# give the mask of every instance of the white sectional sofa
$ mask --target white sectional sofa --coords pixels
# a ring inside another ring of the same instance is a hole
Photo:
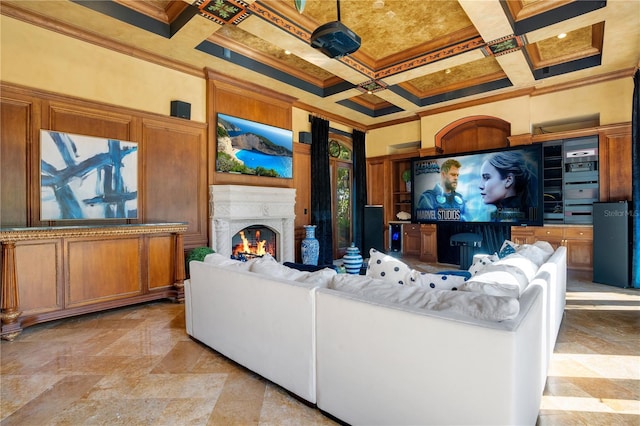
[[[560,246],[537,270],[515,297],[480,293],[471,285],[457,291],[424,288],[417,285],[382,284],[375,276],[347,276],[328,269],[318,272],[300,272],[278,264],[275,268],[266,261],[241,265],[234,261],[217,259],[190,262],[191,277],[185,283],[186,324],[189,335],[341,420],[353,425],[500,424],[535,425],[546,377],[548,364],[562,316],[566,286],[566,249]]]

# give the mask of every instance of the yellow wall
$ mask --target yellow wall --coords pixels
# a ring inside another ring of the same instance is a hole
[[[371,157],[399,153],[407,150],[420,148],[420,121],[417,120],[400,124],[393,126],[389,126],[368,131],[366,137],[366,156]]]
[[[206,117],[206,84],[204,78],[180,72],[50,31],[4,16],[0,14],[0,79],[5,82],[164,115],[170,115],[170,101],[177,99],[191,103],[191,120],[204,122]],[[602,125],[631,121],[631,99],[633,91],[633,79],[629,77],[621,79],[533,97],[527,96],[426,116],[418,120],[368,131],[366,137],[366,155],[370,157],[434,146],[435,135],[448,124],[465,117],[480,115],[492,116],[510,122],[513,135],[531,133],[532,124],[598,115]],[[307,111],[293,107],[292,126],[296,141],[300,131],[311,131]],[[332,121],[331,126],[349,133],[353,129]]]
[[[206,83],[204,79],[180,72],[37,27],[2,15],[0,19],[0,34],[1,46],[0,77],[2,81],[48,91],[164,115],[170,115],[170,100],[181,100],[191,104],[191,120],[205,122]]]
[[[417,131],[423,148],[433,147],[436,134],[451,123],[470,116],[485,115],[499,118],[510,123],[512,136],[531,133],[533,124],[563,121],[578,120],[587,116],[599,116],[600,125],[630,122],[633,91],[633,77],[620,79],[572,89],[535,96],[526,96],[425,116],[418,122],[392,126],[369,132],[367,136],[367,156],[390,154],[394,144],[405,142],[411,139],[410,135]]]

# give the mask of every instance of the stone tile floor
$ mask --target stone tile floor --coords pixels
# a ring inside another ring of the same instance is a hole
[[[336,423],[316,409],[290,396],[286,391],[254,374],[187,336],[184,321],[184,305],[167,302],[155,302],[57,321],[26,328],[13,342],[1,341],[0,349],[0,425],[230,425],[328,425]],[[537,425],[640,425],[640,291],[595,284],[587,274],[570,274],[565,315],[552,360]]]

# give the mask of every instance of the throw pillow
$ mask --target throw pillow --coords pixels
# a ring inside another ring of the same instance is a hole
[[[529,281],[523,271],[516,266],[505,264],[499,264],[495,263],[486,267],[479,273],[460,286],[459,290],[481,293],[497,296],[505,296],[518,298],[527,286]]]
[[[492,264],[499,259],[498,255],[499,254],[495,253],[491,255],[478,255],[474,256],[474,260],[473,264],[469,268],[469,273],[473,276],[475,275],[488,265]]]
[[[429,289],[448,290],[457,290],[467,279],[467,277],[459,275],[449,275],[434,273],[428,273],[412,270],[406,283],[407,285],[420,287]]]
[[[396,284],[405,284],[408,275],[410,274],[411,270],[408,265],[393,257],[385,254],[373,248],[370,251],[370,257],[366,273],[366,276]]]
[[[502,245],[499,251],[498,255],[501,259],[511,254],[515,253],[519,245],[509,240],[505,240]]]

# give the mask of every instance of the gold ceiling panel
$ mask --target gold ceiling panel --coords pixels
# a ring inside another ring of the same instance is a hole
[[[447,35],[474,26],[456,0],[427,1],[423,0],[385,0],[382,8],[373,8],[374,0],[341,0],[340,5],[341,22],[363,39],[359,52],[363,52],[376,61],[435,39],[445,38]],[[315,21],[318,25],[337,20],[337,6],[334,0],[308,0],[302,15]],[[293,7],[293,0],[286,2]],[[316,29],[310,28],[310,32]]]
[[[495,79],[500,78],[505,75],[497,60],[493,57],[487,57],[482,59],[471,62],[445,70],[440,71],[407,81],[406,84],[413,88],[412,92],[417,92],[424,96],[430,94],[434,94],[440,91],[444,88],[459,88],[472,86],[488,79]]]
[[[591,26],[585,27],[566,33],[566,37],[561,39],[556,36],[541,40],[536,43],[527,46],[527,50],[532,61],[535,69],[556,64],[563,62],[589,57],[602,52],[602,48],[604,28],[604,22],[602,22]]]
[[[321,81],[332,79],[333,74],[315,65],[292,54],[286,54],[285,50],[259,37],[245,31],[234,25],[223,25],[213,36],[208,39],[214,43],[225,44],[232,49],[237,49],[242,46],[250,46],[251,50],[256,51],[268,56],[279,63],[277,67],[288,71],[297,70]],[[232,45],[225,43],[220,43],[219,36],[233,41]]]

